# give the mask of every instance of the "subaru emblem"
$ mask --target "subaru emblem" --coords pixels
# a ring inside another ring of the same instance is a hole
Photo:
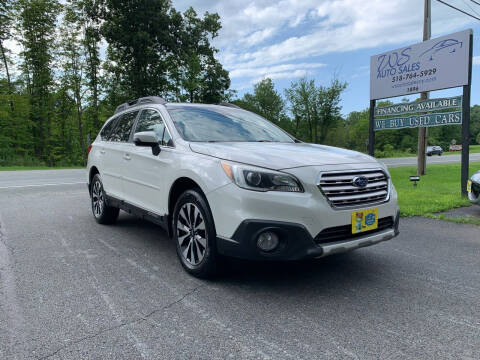
[[[357,176],[352,179],[352,181],[353,185],[359,188],[364,188],[366,187],[368,183],[368,179],[364,176]]]

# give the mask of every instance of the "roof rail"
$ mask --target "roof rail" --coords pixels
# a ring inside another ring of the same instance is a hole
[[[232,103],[222,102],[220,103],[219,104],[219,105],[233,108],[242,109],[242,108]]]
[[[118,106],[115,110],[115,114],[119,112],[123,111],[131,107],[132,107],[148,103],[157,104],[166,104],[167,102],[163,98],[156,96],[147,96],[149,97],[144,97],[129,101]]]

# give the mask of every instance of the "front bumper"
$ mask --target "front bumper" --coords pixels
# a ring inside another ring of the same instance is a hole
[[[332,242],[321,242],[319,236],[312,238],[306,228],[300,224],[274,221],[254,220],[247,220],[243,221],[234,234],[232,238],[217,237],[217,250],[223,255],[240,258],[254,260],[279,260],[283,261],[322,257],[338,253],[345,252],[372,245],[391,239],[399,234],[399,212],[392,219],[391,226],[367,232],[363,235],[348,238]],[[260,233],[267,230],[275,232],[278,236],[280,240],[279,246],[273,252],[262,252],[256,245],[257,238]]]

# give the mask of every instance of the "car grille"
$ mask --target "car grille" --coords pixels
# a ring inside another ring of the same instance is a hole
[[[345,225],[334,227],[327,228],[323,230],[316,236],[314,240],[316,244],[322,244],[345,240],[352,240],[359,237],[372,234],[378,232],[395,227],[394,226],[394,221],[393,217],[386,217],[378,219],[378,228],[373,230],[352,234],[352,225]]]
[[[389,181],[388,177],[384,171],[380,169],[373,169],[371,170],[353,170],[337,172],[326,172],[321,174],[318,186],[322,193],[326,196],[332,207],[338,208],[354,206],[359,206],[383,202],[388,200],[389,192]],[[353,179],[362,176],[366,177],[368,181],[366,186],[362,188],[354,185]]]

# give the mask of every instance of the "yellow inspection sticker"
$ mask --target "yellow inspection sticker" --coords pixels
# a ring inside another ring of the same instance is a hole
[[[359,233],[371,230],[378,229],[378,208],[371,208],[373,209],[359,210],[352,212],[352,234]]]
[[[469,180],[467,182],[467,192],[469,193],[471,192],[472,182],[473,181]]]

